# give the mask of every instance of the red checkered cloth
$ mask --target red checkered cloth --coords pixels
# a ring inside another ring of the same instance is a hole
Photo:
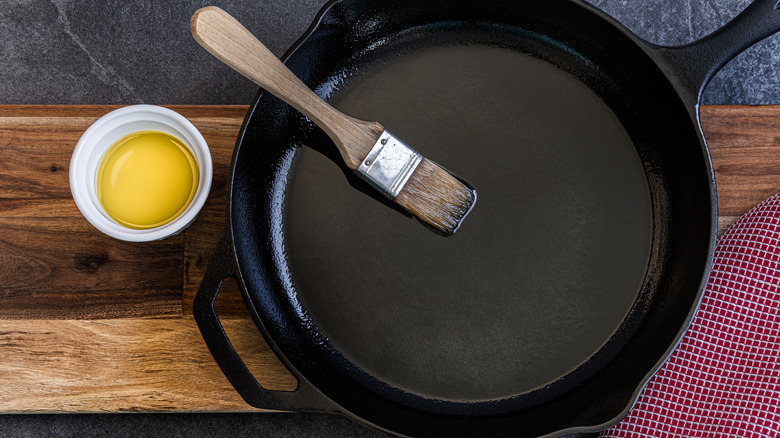
[[[773,438],[780,437],[780,192],[742,216],[718,241],[712,271],[699,309],[677,349],[644,389],[629,416],[613,428],[601,433],[601,437],[760,437]]]

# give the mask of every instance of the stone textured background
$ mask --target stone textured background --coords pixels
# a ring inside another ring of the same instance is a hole
[[[0,103],[121,104],[139,103],[162,104],[249,104],[256,93],[256,87],[218,62],[197,45],[189,34],[189,16],[208,2],[193,0],[148,1],[140,0],[87,1],[83,0],[3,0],[0,4]],[[680,45],[700,38],[724,24],[748,4],[750,0],[589,0],[646,40],[662,45]],[[780,104],[780,39],[779,35],[761,42],[735,59],[718,74],[705,92],[704,104]],[[237,17],[278,55],[282,54],[308,26],[324,0],[260,0],[252,2],[227,0],[216,3]]]
[[[282,54],[308,26],[324,0],[260,0],[249,2],[234,0],[207,2],[196,0],[147,1],[143,0],[1,0],[0,5],[0,104],[250,104],[257,88],[211,57],[193,41],[189,33],[189,16],[202,5],[216,4],[236,16],[278,55]],[[367,437],[380,435],[341,417],[309,414],[137,414],[105,415],[0,415],[0,437],[194,437]],[[679,45],[695,40],[718,28],[749,4],[750,0],[589,0],[646,40],[662,45]],[[735,59],[718,74],[705,92],[704,104],[780,104],[780,36],[774,36],[756,45]]]

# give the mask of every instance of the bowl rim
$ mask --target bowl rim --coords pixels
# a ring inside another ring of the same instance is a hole
[[[209,194],[213,175],[211,154],[205,139],[195,126],[182,115],[168,108],[154,105],[139,104],[122,107],[105,114],[88,127],[77,142],[71,158],[69,170],[69,183],[73,198],[81,214],[97,229],[107,235],[124,241],[141,242],[160,240],[179,233],[192,223],[204,204]],[[146,130],[162,131],[175,136],[187,146],[195,157],[199,170],[198,188],[188,207],[179,216],[167,223],[153,228],[139,230],[125,227],[112,220],[105,212],[97,199],[96,190],[97,167],[105,152],[120,138],[131,133]]]

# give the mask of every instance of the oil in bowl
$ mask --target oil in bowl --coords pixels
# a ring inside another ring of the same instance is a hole
[[[141,230],[154,228],[170,222],[184,212],[192,201],[198,189],[199,171],[197,162],[192,152],[181,140],[167,133],[149,130],[132,133],[120,139],[105,152],[98,167],[96,183],[97,197],[104,211],[113,221],[127,228]]]

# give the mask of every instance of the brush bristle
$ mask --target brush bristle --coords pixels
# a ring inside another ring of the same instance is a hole
[[[461,182],[447,171],[431,161],[423,158],[421,162],[395,199],[396,202],[421,220],[448,235],[454,233],[471,210],[476,200],[476,195],[475,191]]]

